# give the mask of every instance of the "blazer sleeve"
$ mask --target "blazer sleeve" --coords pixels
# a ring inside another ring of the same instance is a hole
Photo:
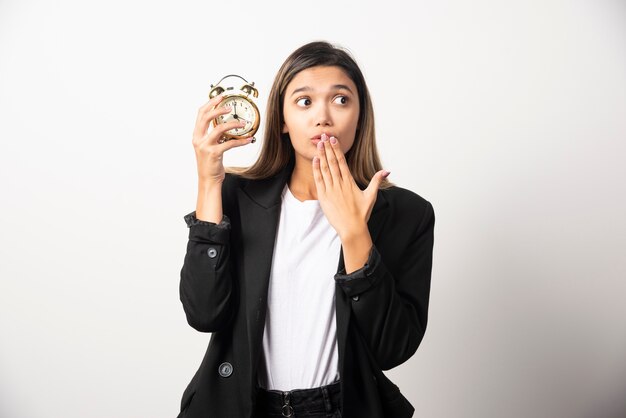
[[[219,224],[198,220],[195,211],[183,216],[189,230],[189,234],[186,253],[180,275],[179,293],[188,324],[200,332],[214,332],[224,328],[230,323],[234,315],[234,287],[231,269],[231,219],[225,214],[230,208],[227,203],[227,181],[223,186],[223,219]]]
[[[383,261],[377,247],[372,245],[366,264],[361,268],[349,274],[345,274],[345,269],[340,270],[334,278],[351,300],[353,316],[372,353],[382,370],[388,370],[406,361],[414,354],[422,340],[426,329],[431,276],[435,217],[433,208],[430,202],[426,201],[426,207],[423,216],[408,242],[399,244],[403,248],[399,264],[392,274]]]

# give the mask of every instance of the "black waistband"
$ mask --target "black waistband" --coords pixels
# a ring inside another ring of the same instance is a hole
[[[281,414],[286,417],[292,416],[296,414],[332,412],[339,409],[341,396],[340,382],[338,381],[332,384],[315,388],[307,389],[298,389],[289,391],[269,390],[259,388],[257,403],[257,409],[266,413]]]

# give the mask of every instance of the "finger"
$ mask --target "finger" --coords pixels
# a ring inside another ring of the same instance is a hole
[[[217,115],[227,113],[224,107],[216,108],[217,105],[222,101],[223,97],[222,95],[218,95],[210,100],[199,109],[196,121],[194,132],[194,136],[198,137],[204,135],[208,129],[209,124],[212,119]]]
[[[221,113],[222,114],[227,114],[231,109],[226,107],[224,108],[219,108],[214,110],[207,114],[207,118],[206,123],[202,122],[196,126],[194,133],[193,141],[203,142],[203,141],[210,137],[210,132],[208,132],[208,126],[215,117],[219,117]],[[196,138],[200,138],[199,140]]]
[[[333,184],[340,185],[343,179],[343,177],[339,165],[339,161],[335,152],[338,147],[338,142],[335,137],[330,137],[325,143],[325,147],[328,164],[333,178]],[[335,144],[332,143],[334,140]]]
[[[222,137],[225,132],[231,129],[238,128],[245,126],[240,122],[236,121],[233,121],[222,124],[219,124],[216,128],[206,133],[198,140],[194,139],[194,146],[198,148],[215,145],[220,143],[219,141]]]
[[[353,178],[346,160],[345,155],[341,149],[340,144],[338,139],[331,136],[331,145],[336,157],[337,161],[341,174],[341,176],[344,182],[349,181],[354,182]],[[334,144],[332,138],[333,138],[335,139]]]
[[[196,138],[201,137],[207,133],[210,125],[213,120],[232,111],[231,107],[219,107],[214,109],[209,110],[202,114],[199,114],[194,128],[193,137]]]
[[[256,141],[256,138],[253,137],[242,139],[232,139],[224,142],[224,143],[218,145],[222,148],[222,152],[226,152],[226,151],[231,149],[232,148],[238,147],[252,143]]]
[[[313,173],[314,180],[318,193],[318,201],[320,196],[320,194],[325,192],[326,189],[320,166],[320,160],[318,156],[315,156],[312,161]]]
[[[224,97],[224,93],[222,93],[212,98],[207,102],[199,108],[199,113],[202,113],[213,108],[214,107],[222,101]]]
[[[194,137],[200,137],[206,134],[208,130],[209,126],[213,120],[232,111],[232,108],[228,106],[224,107],[219,107],[212,109],[210,109],[203,113],[198,115],[198,118],[194,130]]]
[[[235,121],[237,120],[219,124],[210,132],[210,138],[211,136],[210,143],[219,143],[219,141],[226,132],[237,128],[241,128],[245,126],[245,122]]]
[[[207,102],[200,107],[198,111],[198,119],[202,115],[211,110],[220,103],[223,99],[223,93],[212,98]]]
[[[225,132],[235,128],[240,128],[244,126],[241,122],[235,121],[229,122],[217,125],[217,127],[209,132],[205,132],[200,139],[194,137],[193,142],[194,147],[198,148],[202,148],[218,144]]]
[[[332,179],[332,175],[329,168],[328,163],[326,156],[325,146],[324,144],[326,137],[323,133],[322,138],[317,145],[317,155],[320,161],[319,162],[321,174],[325,185],[325,189],[329,188],[333,185]]]
[[[384,178],[386,178],[391,172],[384,170],[380,170],[373,176],[370,182],[367,187],[364,191],[366,195],[375,200],[377,195],[377,192]]]

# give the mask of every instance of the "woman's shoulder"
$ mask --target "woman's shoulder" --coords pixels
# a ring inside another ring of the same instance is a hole
[[[240,175],[236,173],[225,172],[225,177],[223,183],[223,187],[227,188],[231,188],[240,187],[241,181],[245,179]]]
[[[225,199],[237,199],[239,195],[239,191],[241,191],[252,196],[256,196],[263,195],[267,192],[275,189],[280,185],[284,184],[281,179],[276,176],[265,178],[250,178],[244,175],[238,173],[226,172],[224,180],[222,184],[222,194]]]
[[[384,196],[390,205],[400,207],[398,208],[417,209],[426,210],[429,206],[432,207],[432,204],[425,198],[413,191],[399,186],[394,186],[384,189],[379,190]]]
[[[435,216],[433,207],[430,201],[411,190],[397,186],[393,186],[386,189],[380,189],[379,192],[383,195],[390,210],[389,216],[393,219],[400,220],[404,228],[411,230],[414,228],[421,230],[434,224],[434,220]]]
[[[226,172],[224,180],[222,185],[224,189],[231,190],[244,188],[250,183],[260,183],[267,182],[271,180],[271,178],[265,179],[259,179],[249,178],[241,174],[232,172]]]

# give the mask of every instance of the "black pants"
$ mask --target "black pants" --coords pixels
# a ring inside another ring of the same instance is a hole
[[[310,389],[300,389],[289,391],[267,390],[260,388],[258,393],[257,404],[255,412],[255,418],[282,418],[286,417],[295,418],[341,418],[340,403],[341,394],[339,381],[329,385]]]

